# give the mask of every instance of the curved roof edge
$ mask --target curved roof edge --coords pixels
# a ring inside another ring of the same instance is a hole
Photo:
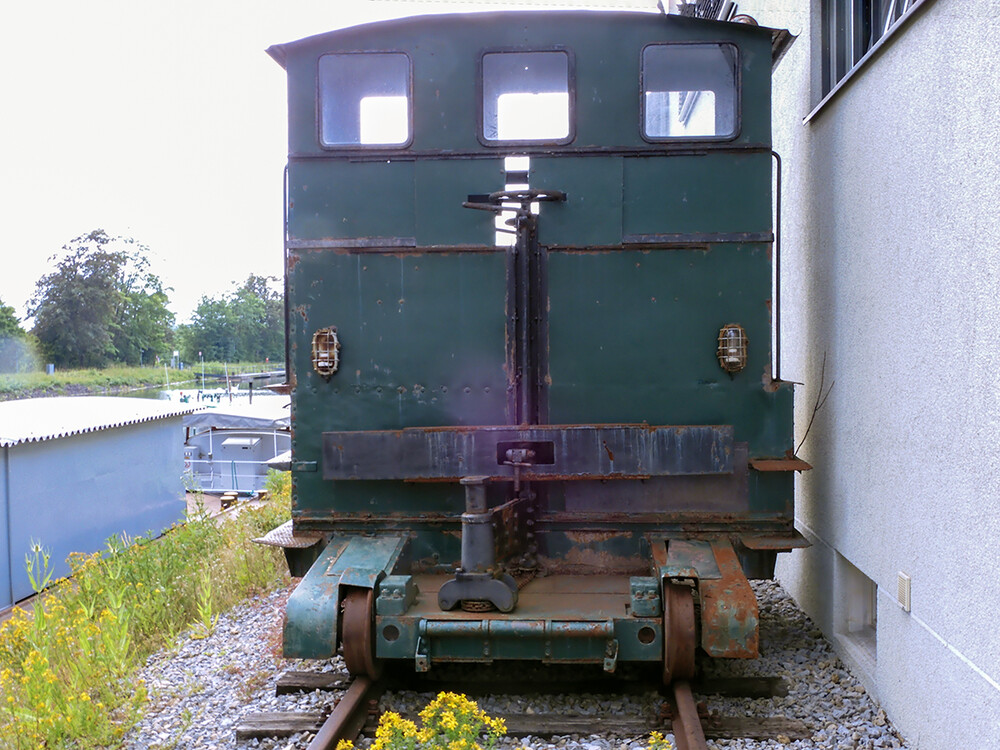
[[[40,442],[187,415],[204,407],[198,406],[182,406],[150,399],[116,397],[80,396],[25,399],[0,403],[0,446],[5,448],[23,444]]]

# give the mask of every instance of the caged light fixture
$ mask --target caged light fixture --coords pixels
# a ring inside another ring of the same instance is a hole
[[[747,355],[748,341],[746,333],[741,324],[731,323],[723,326],[720,330],[718,338],[718,347],[717,354],[720,366],[728,373],[733,374],[743,370],[747,363]]]
[[[315,371],[325,378],[329,378],[339,369],[339,356],[340,344],[335,326],[318,329],[312,336],[312,364]]]

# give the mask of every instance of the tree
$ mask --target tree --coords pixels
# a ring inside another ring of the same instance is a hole
[[[37,359],[34,352],[34,343],[28,333],[21,327],[13,307],[5,305],[0,299],[0,373],[12,373],[30,371],[37,367]]]
[[[96,229],[63,247],[64,257],[56,263],[56,270],[38,280],[33,298],[29,302],[29,314],[35,318],[34,332],[50,361],[60,366],[97,367],[114,361],[137,364],[157,353],[167,354],[174,315],[166,308],[168,297],[160,279],[149,271],[148,248],[129,238],[108,236],[102,229]]]
[[[20,322],[16,316],[14,308],[6,305],[0,299],[0,338],[24,338],[26,333],[20,326]]]
[[[279,281],[275,278],[251,274],[243,284],[222,298],[203,297],[193,314],[190,325],[180,327],[182,356],[189,361],[197,361],[200,353],[206,360],[223,361],[250,361],[259,362],[269,358],[274,361],[282,361],[284,354],[284,322],[283,293],[272,288]]]

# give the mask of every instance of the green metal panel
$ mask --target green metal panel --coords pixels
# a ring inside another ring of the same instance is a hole
[[[549,399],[551,424],[645,422],[652,424],[734,424],[738,441],[751,441],[751,455],[782,455],[788,438],[774,446],[774,435],[761,431],[761,423],[776,418],[787,431],[787,416],[772,415],[777,396],[763,390],[761,382],[770,361],[770,329],[768,303],[771,273],[769,251],[765,245],[716,245],[681,249],[666,249],[549,253]],[[731,377],[720,368],[716,355],[718,330],[731,321],[745,326],[749,341],[749,361],[745,370]]]
[[[564,203],[547,203],[540,206],[539,242],[544,245],[574,246],[581,247],[620,244],[622,239],[622,200],[623,158],[610,156],[604,158],[544,157],[532,159],[530,173],[531,187],[540,189],[559,190],[568,194]]]
[[[357,253],[329,249],[294,253],[290,277],[292,365],[296,381],[293,400],[293,451],[297,461],[319,461],[323,431],[379,429],[460,424],[501,424],[505,421],[504,320],[505,271],[503,253]],[[329,512],[330,508],[394,512],[462,508],[459,488],[407,486],[376,482],[334,487],[316,472],[295,472],[296,507],[301,514]],[[327,380],[314,371],[311,364],[311,336],[317,328],[336,325],[342,347],[339,371]]]
[[[486,194],[504,189],[503,159],[471,160],[422,160],[415,163],[416,237],[418,246],[461,245],[478,245],[495,246],[495,232],[492,214],[464,208],[463,204],[471,194]],[[383,212],[394,208],[390,202],[382,206]]]
[[[293,365],[296,377],[295,397],[297,438],[308,429],[318,430],[378,429],[455,424],[496,424],[504,422],[505,393],[504,356],[504,259],[502,253],[353,253],[331,249],[296,254],[291,276]],[[324,326],[336,326],[341,345],[340,370],[327,380],[313,370],[310,359],[312,332]]]
[[[362,238],[414,238],[415,232],[414,162],[313,162],[296,163],[289,171],[289,235],[291,240]]]
[[[654,234],[682,234],[753,233],[770,232],[772,211],[769,153],[713,153],[702,155],[677,156],[670,158],[630,158],[625,160],[623,188],[624,203],[623,218],[625,235]]]

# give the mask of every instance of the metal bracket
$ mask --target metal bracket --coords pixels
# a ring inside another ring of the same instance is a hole
[[[616,669],[619,647],[618,639],[611,639],[608,643],[605,650],[605,657],[603,661],[603,668],[605,672],[614,673]]]
[[[692,540],[658,539],[650,539],[653,571],[665,586],[671,579],[691,579],[697,582],[701,603],[701,646],[711,657],[754,658],[759,654],[758,609],[755,595],[745,576],[737,554],[728,539]]]
[[[424,623],[422,620],[420,626],[421,632],[417,639],[415,653],[415,672],[428,672],[431,665],[426,641],[423,633],[424,627]]]
[[[382,580],[378,588],[378,597],[376,601],[376,613],[381,616],[398,616],[404,614],[414,602],[419,591],[412,577],[408,575],[390,575]]]
[[[662,613],[662,603],[660,593],[660,584],[658,578],[648,577],[630,577],[631,605],[631,616],[636,617],[654,617]]]

